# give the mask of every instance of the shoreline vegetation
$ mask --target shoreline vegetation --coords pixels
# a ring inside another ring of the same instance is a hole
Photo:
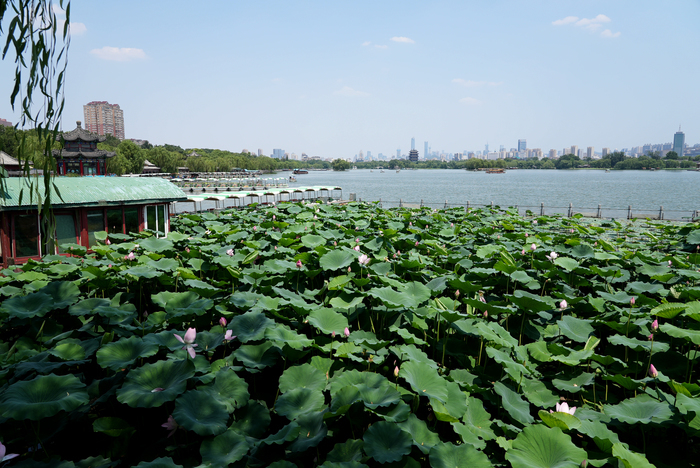
[[[509,209],[381,209],[377,204],[353,203],[342,205],[284,203],[280,205],[174,216],[169,238],[158,238],[151,232],[128,235],[97,233],[94,254],[70,244],[71,257],[49,256],[0,275],[0,385],[0,441],[19,465],[182,467],[203,465],[288,467],[469,466],[690,466],[700,456],[698,360],[700,325],[700,225],[645,221],[607,221],[555,216],[521,216]]]

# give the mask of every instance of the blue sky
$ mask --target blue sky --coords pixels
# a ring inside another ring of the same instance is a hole
[[[435,150],[454,152],[516,146],[518,138],[526,138],[530,148],[559,149],[573,145],[618,148],[670,141],[681,123],[688,144],[700,143],[700,92],[698,88],[700,45],[700,2],[692,0],[669,1],[586,0],[482,1],[207,1],[72,1],[73,30],[65,95],[64,129],[69,130],[83,117],[82,106],[93,99],[118,103],[124,111],[126,137],[191,147],[219,148],[233,151],[281,148],[291,153],[348,158],[362,151],[389,155],[408,151],[413,136],[422,156],[424,140]],[[10,96],[13,64],[7,60],[0,65],[0,95]],[[7,98],[0,100],[0,117],[17,122]]]

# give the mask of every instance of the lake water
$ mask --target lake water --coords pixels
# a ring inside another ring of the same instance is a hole
[[[334,185],[342,188],[344,200],[352,193],[364,201],[382,201],[384,206],[397,206],[399,202],[424,205],[436,207],[463,205],[488,205],[492,202],[502,207],[517,205],[522,213],[527,208],[539,214],[541,202],[545,204],[545,213],[567,213],[569,204],[573,204],[573,212],[596,213],[599,203],[604,217],[626,217],[630,205],[635,216],[643,217],[657,214],[663,205],[665,219],[681,219],[691,216],[694,210],[700,210],[700,172],[682,170],[670,171],[623,171],[583,170],[510,170],[503,174],[490,174],[460,170],[427,169],[394,171],[387,169],[383,172],[366,170],[330,171],[311,171],[305,175],[297,175],[297,185]],[[289,175],[288,171],[277,175]]]

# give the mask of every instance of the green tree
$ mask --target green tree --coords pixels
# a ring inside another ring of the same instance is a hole
[[[106,146],[108,146],[112,148],[117,148],[121,142],[120,141],[119,139],[115,137],[111,134],[107,134],[106,136],[105,134],[105,140],[101,143]]]
[[[331,164],[333,170],[336,171],[344,171],[350,169],[350,165],[349,162],[343,159],[335,159]]]
[[[126,160],[125,165],[125,169],[127,173],[138,174],[142,173],[144,164],[146,157],[145,152],[140,147],[130,140],[125,140],[121,142],[117,148],[117,155],[123,156]]]
[[[678,154],[674,151],[671,151],[667,153],[665,157],[666,160],[678,160],[679,158]]]

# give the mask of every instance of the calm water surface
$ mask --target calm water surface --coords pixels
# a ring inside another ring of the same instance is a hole
[[[386,169],[383,173],[378,170],[354,170],[342,172],[326,171],[312,171],[307,175],[297,175],[297,185],[335,185],[343,188],[343,198],[347,199],[350,193],[356,193],[358,198],[367,201],[381,200],[394,207],[401,200],[405,203],[423,203],[430,206],[459,205],[486,205],[492,202],[503,207],[518,205],[523,211],[526,207],[538,212],[541,203],[545,204],[547,213],[565,213],[571,202],[575,211],[595,212],[600,203],[607,216],[620,216],[631,205],[638,214],[658,212],[663,205],[666,218],[679,219],[700,207],[700,172],[683,171],[619,171],[587,170],[510,170],[503,174],[490,174],[460,170],[427,169],[394,171]],[[283,171],[280,175],[290,174]]]

